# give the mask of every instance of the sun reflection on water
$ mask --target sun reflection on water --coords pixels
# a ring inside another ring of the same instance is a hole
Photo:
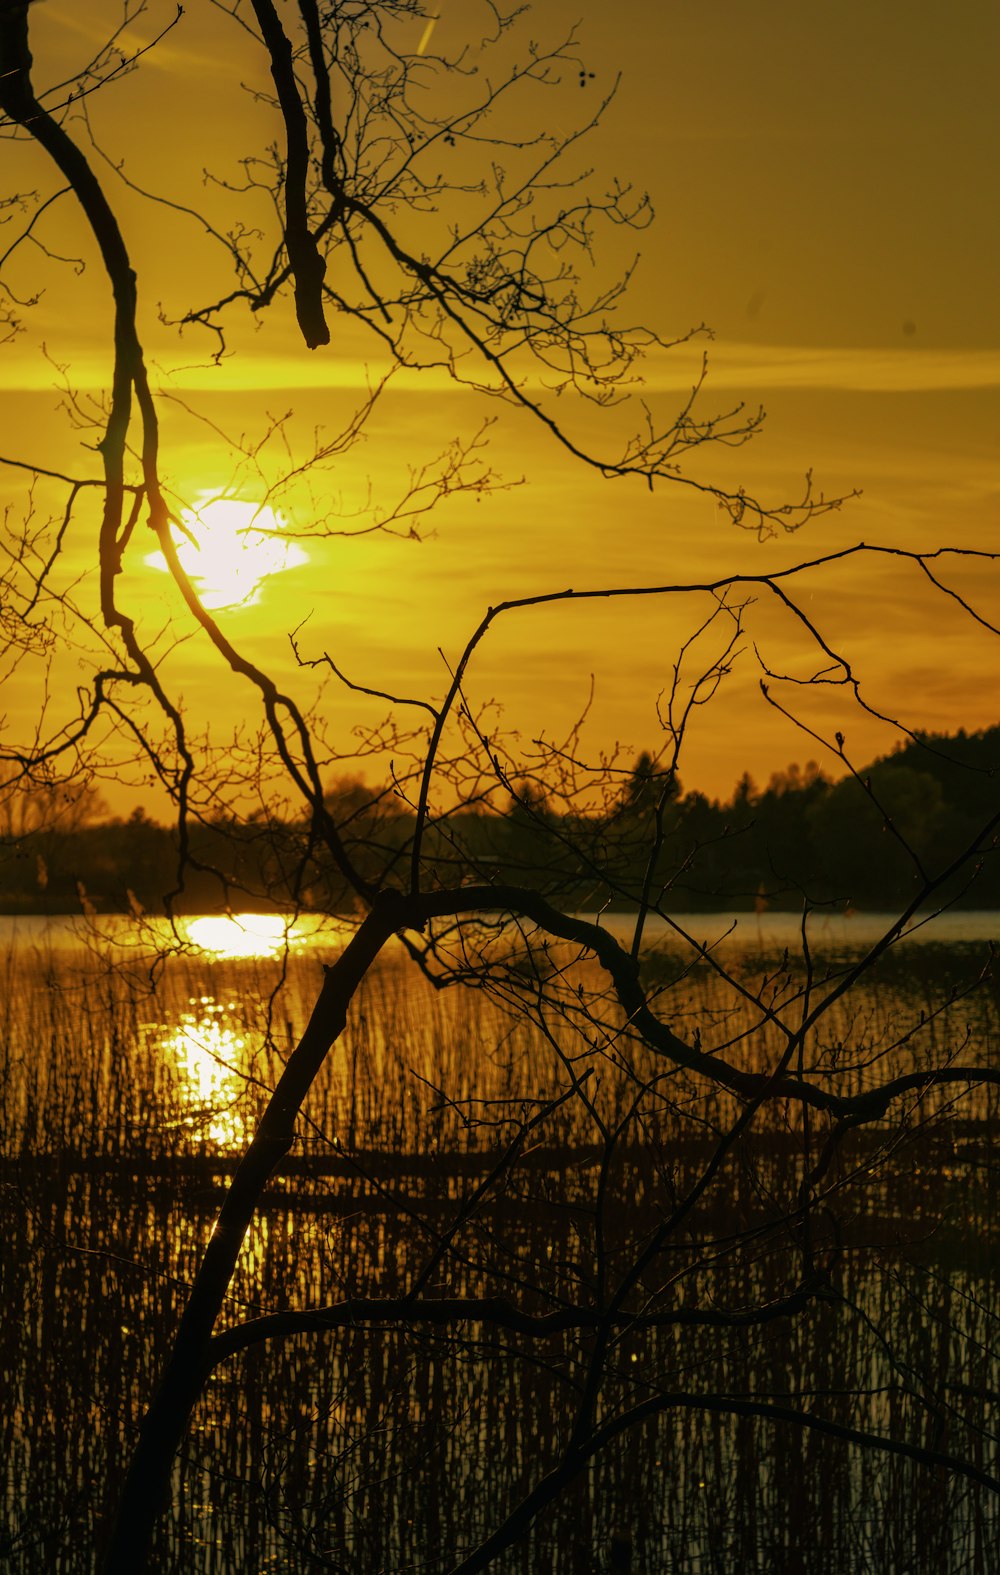
[[[265,1089],[258,1079],[269,1075],[258,1057],[265,1048],[265,1005],[284,976],[286,957],[335,956],[355,931],[351,921],[318,914],[245,913],[233,915],[203,915],[181,920],[182,955],[200,954],[199,966],[190,983],[199,991],[207,984],[209,990],[183,998],[158,1022],[146,1025],[145,1031],[170,1086],[170,1126],[188,1131],[195,1143],[230,1151],[243,1149],[250,1137]]]
[[[188,938],[198,948],[220,958],[236,959],[272,956],[300,942],[293,923],[282,914],[207,915],[189,920],[186,926]]]
[[[241,1108],[241,1098],[247,1087],[247,1040],[231,1019],[236,1005],[221,1003],[209,996],[190,998],[190,1011],[183,1013],[178,1023],[166,1030],[160,1044],[177,1076],[184,1105],[183,1124],[191,1128],[202,1140],[227,1148],[242,1148],[248,1134],[248,1118]]]

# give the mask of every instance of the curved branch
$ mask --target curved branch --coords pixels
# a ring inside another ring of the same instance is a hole
[[[324,1309],[275,1313],[241,1323],[213,1337],[208,1350],[211,1368],[247,1349],[269,1340],[358,1325],[451,1327],[457,1324],[481,1323],[540,1341],[560,1333],[593,1331],[609,1323],[599,1309],[569,1308],[542,1314],[529,1314],[505,1297],[414,1298],[403,1296],[380,1298],[354,1298]],[[611,1326],[617,1329],[642,1330],[672,1326],[732,1328],[757,1327],[799,1313],[823,1290],[818,1281],[762,1307],[743,1310],[681,1308],[637,1314],[618,1312]]]
[[[468,1557],[452,1568],[448,1575],[476,1575],[525,1533],[538,1514],[600,1453],[625,1432],[671,1410],[679,1409],[745,1417],[803,1428],[868,1450],[895,1455],[932,1469],[945,1469],[1000,1495],[1000,1480],[962,1458],[837,1423],[792,1407],[726,1395],[673,1392],[653,1396],[595,1430],[585,1443],[565,1453],[559,1464],[545,1476],[508,1517],[506,1521]]]
[[[629,1024],[649,1046],[686,1070],[700,1074],[746,1101],[786,1099],[806,1104],[855,1125],[883,1117],[892,1101],[911,1090],[958,1082],[1000,1085],[1000,1068],[952,1066],[907,1074],[859,1094],[841,1095],[792,1075],[744,1071],[682,1039],[652,1011],[640,983],[638,963],[605,928],[586,919],[562,913],[533,889],[498,884],[457,888],[400,900],[405,925],[420,929],[432,918],[456,916],[464,912],[505,912],[529,918],[553,937],[576,943],[592,953],[608,975]],[[818,1014],[815,1008],[808,1020],[810,1026]],[[883,937],[882,950],[890,943]]]

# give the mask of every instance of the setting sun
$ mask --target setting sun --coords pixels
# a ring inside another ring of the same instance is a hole
[[[183,530],[177,534],[177,551],[181,565],[194,583],[204,605],[211,610],[253,605],[258,601],[265,581],[274,575],[308,562],[304,549],[284,534],[289,526],[285,517],[268,506],[203,492],[193,508],[183,510],[180,517]],[[160,551],[147,555],[146,564],[167,573],[167,564]]]

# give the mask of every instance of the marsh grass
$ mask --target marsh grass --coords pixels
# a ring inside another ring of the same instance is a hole
[[[178,955],[150,970],[102,951],[19,947],[5,956],[0,1062],[3,1168],[4,1553],[11,1572],[90,1572],[113,1502],[116,1482],[238,1151],[309,1011],[322,957],[211,962]],[[553,1040],[481,990],[433,991],[393,955],[363,985],[350,1026],[316,1085],[297,1147],[273,1183],[244,1248],[226,1316],[329,1305],[351,1296],[401,1294],[506,1142],[588,1070],[595,1106],[564,1098],[480,1208],[456,1230],[453,1258],[431,1289],[447,1295],[511,1292],[539,1311],[587,1294],[598,1235],[609,1264],[622,1263],[701,1171],[728,1108],[650,1061],[618,1031],[581,1040],[567,1011]],[[588,1344],[581,1334],[554,1335],[525,1355],[507,1337],[477,1325],[432,1330],[418,1326],[310,1331],[227,1360],[212,1377],[176,1471],[173,1509],[159,1541],[158,1569],[208,1575],[349,1568],[362,1572],[447,1569],[547,1467],[568,1427]],[[793,1398],[832,1419],[950,1451],[992,1470],[998,1373],[995,1304],[995,1105],[985,1093],[960,1103],[953,1095],[913,1103],[898,1119],[846,1143],[825,1206],[842,1241],[837,1298],[796,1319],[739,1331],[672,1326],[623,1333],[602,1400],[606,1410],[655,1388]],[[988,1572],[995,1569],[996,1501],[964,1480],[787,1428],[677,1408],[611,1450],[497,1567],[505,1571],[720,1571]],[[803,1175],[803,1135],[792,1112],[773,1110],[727,1170],[669,1264],[679,1306],[751,1306],[787,1285],[800,1244],[786,1223]],[[864,1079],[867,1063],[962,1039],[965,1057],[996,1054],[996,1001],[988,991],[931,1016],[951,976],[969,972],[954,950],[916,968],[883,971],[863,1001],[830,1016],[812,1052],[848,1082]],[[655,959],[674,1014],[731,1038],[753,1023],[702,967],[682,974],[666,956]],[[650,1090],[605,1172],[594,1114],[621,1119],[640,1079]],[[753,956],[745,967],[781,988],[782,958]],[[899,1048],[900,1023],[919,1017],[921,992],[928,1025]],[[765,1030],[752,1053],[772,1054]]]

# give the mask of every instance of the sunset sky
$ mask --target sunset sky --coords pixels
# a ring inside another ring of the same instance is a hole
[[[572,73],[535,105],[544,125],[570,130],[622,74],[617,96],[581,154],[601,191],[614,176],[650,193],[656,222],[637,236],[611,232],[602,262],[608,278],[640,253],[623,317],[674,337],[703,322],[713,328],[706,406],[765,405],[767,427],[749,448],[704,452],[691,473],[777,501],[797,499],[807,468],[828,495],[861,489],[863,496],[790,536],[763,542],[735,528],[708,497],[664,483],[651,495],[638,480],[607,481],[571,461],[529,417],[450,387],[441,373],[405,377],[386,395],[363,443],[281,494],[289,531],[303,539],[247,604],[219,611],[227,631],[305,702],[315,690],[315,672],[296,670],[286,631],[300,624],[303,655],[329,654],[357,682],[423,699],[437,696],[487,604],[544,591],[698,581],[731,572],[762,573],[860,542],[923,550],[948,545],[1000,550],[1000,210],[995,191],[1000,139],[994,96],[1000,10],[969,0],[944,8],[912,4],[666,3],[544,0],[525,32],[551,39],[578,19],[581,56],[595,75],[581,88]],[[369,339],[333,316],[331,346],[310,353],[298,338],[288,296],[252,322],[233,316],[230,358],[213,368],[210,339],[159,322],[227,291],[214,249],[187,214],[142,200],[93,154],[128,237],[139,280],[142,338],[162,399],[164,473],[186,504],[235,486],[245,503],[306,456],[317,432],[339,432],[379,364]],[[524,739],[565,736],[595,685],[583,753],[658,747],[657,697],[669,683],[678,646],[706,617],[704,598],[572,604],[511,614],[481,650],[469,675],[470,700],[496,699]],[[177,203],[229,212],[201,171],[232,179],[240,156],[278,134],[268,112],[243,87],[271,88],[264,52],[214,5],[196,0],[134,73],[87,101],[95,141],[132,182]],[[851,663],[873,706],[918,728],[986,727],[997,722],[997,639],[936,595],[917,568],[887,559],[859,559],[803,582],[804,608]],[[110,381],[109,298],[88,235],[66,196],[37,221],[42,248],[22,244],[2,269],[10,291],[39,301],[18,311],[24,331],[0,349],[0,454],[76,475],[98,476],[94,431],[75,429],[62,408],[68,384],[84,408]],[[816,668],[791,617],[764,593],[749,615],[742,655],[714,702],[699,715],[680,762],[683,784],[726,795],[744,768],[761,780],[796,758],[841,769],[821,745],[841,729],[857,765],[893,742],[894,730],[859,721],[843,688],[807,691],[792,682],[773,689],[821,738],[809,739],[759,697],[760,663],[796,678]],[[423,524],[423,542],[369,534],[318,541],[309,533],[338,509],[349,532],[365,528],[420,465],[494,415],[489,463],[512,486],[480,501],[459,493]],[[31,11],[37,84],[58,83],[79,69],[121,15],[111,0],[48,0]],[[195,719],[210,719],[217,740],[252,713],[246,696],[197,637],[163,648],[164,673]],[[663,411],[681,403],[697,366],[701,345],[649,356],[642,394]],[[170,616],[170,584],[145,561],[154,543],[135,540],[126,583],[150,624]],[[23,664],[4,689],[5,747],[31,736],[42,673]],[[5,190],[57,191],[58,183],[37,148],[4,143]],[[988,563],[939,565],[987,618],[1000,617],[1000,574]],[[373,722],[381,709],[329,686],[323,696],[330,729],[350,756],[352,724]],[[599,452],[611,452],[633,418],[587,408],[567,418]],[[96,567],[95,516],[83,512],[67,540],[67,584]],[[86,671],[67,642],[52,679],[67,716]],[[175,8],[155,0],[125,38],[134,47],[158,33]],[[458,0],[442,0],[434,44],[448,49],[468,11]],[[237,461],[227,438],[252,448],[274,418],[288,417],[254,463]],[[24,473],[0,467],[3,503],[23,515]],[[115,810],[136,802],[136,781],[103,785]],[[59,494],[38,491],[39,509],[55,508]]]

